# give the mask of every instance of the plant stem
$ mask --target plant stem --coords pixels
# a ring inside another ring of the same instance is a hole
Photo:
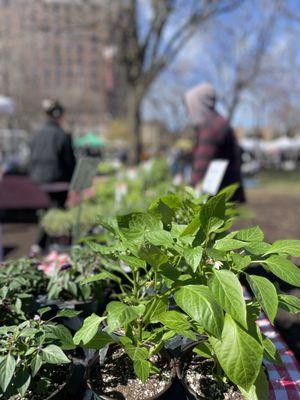
[[[154,274],[154,291],[156,295],[157,287],[157,271],[155,271]]]

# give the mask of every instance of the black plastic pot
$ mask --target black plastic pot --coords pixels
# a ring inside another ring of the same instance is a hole
[[[194,347],[196,347],[200,342],[201,341],[197,342],[194,342],[187,345],[182,349],[180,360],[177,361],[176,366],[176,373],[178,378],[181,382],[184,388],[185,388],[187,399],[192,400],[212,400],[199,395],[185,382],[183,371],[183,366],[185,363],[189,363],[189,360],[191,360]]]
[[[44,400],[58,400],[63,398],[64,394],[64,390],[66,386],[66,383],[64,383],[55,391]]]
[[[80,364],[73,364],[70,368],[70,374],[67,379],[65,383],[60,386],[57,390],[48,396],[45,400],[59,400],[74,399],[79,400],[83,399],[85,391],[85,385],[84,381],[85,367]]]
[[[195,342],[194,342],[187,345],[182,349],[182,353],[180,358],[176,365],[176,373],[178,378],[181,382],[186,392],[186,398],[189,400],[213,400],[209,397],[207,397],[201,396],[194,391],[188,384],[185,379],[183,366],[189,363],[191,359],[193,354],[193,350],[201,341],[202,340]],[[209,359],[204,359],[203,363],[209,362],[213,361]]]
[[[97,302],[90,300],[86,301],[73,300],[67,301],[63,301],[59,299],[54,300],[50,299],[47,299],[47,296],[40,296],[37,300],[37,304],[35,314],[37,313],[39,308],[45,307],[49,307],[51,309],[45,313],[43,317],[45,320],[55,317],[58,311],[65,309],[70,309],[82,312],[77,317],[69,318],[60,318],[61,323],[71,329],[77,331],[82,325],[84,318],[88,316],[93,312],[97,312]]]
[[[98,351],[90,361],[87,368],[86,373],[86,378],[87,386],[90,392],[90,397],[86,397],[92,400],[115,400],[108,396],[97,393],[93,390],[93,386],[90,380],[91,374],[93,367],[99,360],[99,354]],[[170,358],[167,352],[159,352],[159,356],[167,360],[169,366],[171,370],[171,375],[169,383],[165,387],[161,392],[154,396],[148,397],[147,400],[164,400],[168,398],[167,395],[171,388],[174,382],[176,376],[176,372],[174,368]],[[117,344],[113,344],[108,346],[107,355],[111,354],[118,345]]]

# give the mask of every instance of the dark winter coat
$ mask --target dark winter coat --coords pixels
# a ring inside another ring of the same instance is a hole
[[[57,122],[53,120],[49,120],[35,136],[31,144],[30,176],[33,181],[39,184],[58,182],[70,182],[76,163],[72,145],[71,136],[65,132]]]
[[[233,199],[234,201],[245,202],[245,197],[241,173],[241,153],[233,130],[225,119],[216,112],[212,112],[210,117],[204,126],[196,128],[196,143],[193,155],[192,184],[195,185],[202,180],[210,162],[214,159],[225,159],[229,160],[229,164],[220,188],[222,188],[234,183],[238,183],[240,186]]]

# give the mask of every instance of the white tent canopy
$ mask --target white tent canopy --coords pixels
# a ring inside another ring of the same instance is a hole
[[[13,100],[11,98],[3,96],[0,95],[0,115],[10,115],[14,113],[15,108],[15,104]]]
[[[271,141],[265,141],[260,139],[246,138],[241,140],[240,143],[241,147],[246,151],[258,151],[263,152],[276,151],[280,152],[289,151],[300,151],[300,137],[294,138],[282,137]]]

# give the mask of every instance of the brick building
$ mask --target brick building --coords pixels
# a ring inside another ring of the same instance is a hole
[[[44,97],[55,97],[60,98],[71,112],[72,119],[78,124],[91,126],[105,123],[108,119],[122,114],[122,105],[120,92],[122,87],[120,75],[114,62],[114,49],[111,45],[108,13],[114,12],[112,2],[105,0],[98,0],[86,2],[82,0],[0,0],[0,92],[15,99],[20,114],[26,113],[32,117],[39,112],[39,105]]]

